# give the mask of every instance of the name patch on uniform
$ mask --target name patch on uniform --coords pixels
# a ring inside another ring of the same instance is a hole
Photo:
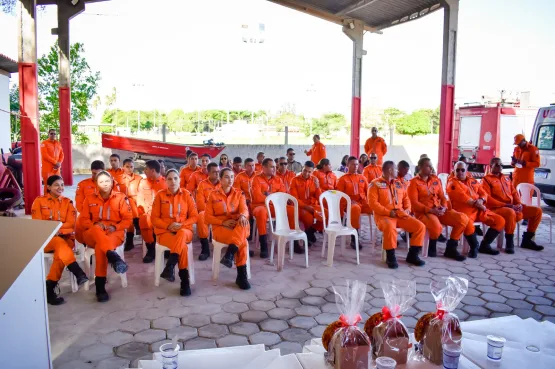
[[[377,182],[376,184],[378,188],[382,188],[383,189],[387,188],[387,184],[382,182]]]
[[[169,201],[165,200],[161,200],[162,205],[163,204],[166,204],[171,203]]]
[[[98,204],[89,204],[89,207],[96,206],[98,206]]]
[[[436,186],[439,184],[436,180],[435,182],[434,180],[433,185],[437,185]]]
[[[396,182],[395,184],[397,189],[398,187],[400,189],[402,185],[400,184],[402,183]]]

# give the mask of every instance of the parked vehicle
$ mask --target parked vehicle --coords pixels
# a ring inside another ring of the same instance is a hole
[[[540,167],[535,169],[535,173],[534,178],[535,184],[541,192],[544,202],[550,206],[555,207],[555,117],[555,105],[539,109],[533,129],[531,142],[539,149],[540,155]]]

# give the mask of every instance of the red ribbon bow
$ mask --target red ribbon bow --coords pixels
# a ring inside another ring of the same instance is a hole
[[[390,319],[395,318],[400,318],[401,316],[402,315],[397,315],[393,316],[390,309],[386,306],[385,305],[382,309],[382,314],[383,318],[382,318],[384,322]],[[397,306],[396,305],[395,311],[399,311],[399,307]]]
[[[435,315],[438,319],[443,320],[445,313],[446,315],[446,310],[444,310],[441,302],[438,302],[436,306],[437,306],[437,310]]]
[[[361,315],[359,314],[358,314],[355,316],[353,324],[349,324],[348,321],[348,317],[343,314],[341,314],[339,319],[343,326],[353,326],[359,323],[362,319]]]

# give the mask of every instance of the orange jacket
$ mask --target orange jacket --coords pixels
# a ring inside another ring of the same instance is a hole
[[[319,197],[322,192],[320,185],[317,189],[315,182],[315,177],[311,176],[309,179],[305,179],[302,175],[298,175],[291,180],[290,189],[289,193],[298,200],[299,206],[312,206],[319,205]]]
[[[70,199],[62,196],[57,199],[48,194],[40,196],[35,199],[32,205],[31,219],[59,221],[63,223],[61,227],[58,231],[58,235],[69,235],[74,233],[77,215],[77,212]]]
[[[419,175],[418,175],[410,181],[410,186],[408,186],[408,196],[410,200],[412,210],[419,215],[429,213],[432,208],[445,207],[447,209],[448,205],[441,182],[438,177],[434,175],[430,175],[426,181]]]
[[[182,167],[179,174],[180,178],[180,187],[185,189],[186,188],[192,174],[196,171],[200,169],[200,165],[195,168],[191,168],[188,164],[187,166]]]
[[[128,229],[132,223],[132,213],[128,198],[122,193],[113,190],[108,199],[104,200],[100,194],[92,194],[87,196],[83,204],[83,211],[79,213],[78,221],[79,225],[85,230],[87,230],[97,223],[103,223],[106,227],[115,226],[117,231],[124,231]]]
[[[265,206],[265,201],[266,197],[265,193],[269,193],[286,192],[285,186],[282,180],[278,177],[274,176],[269,179],[263,173],[255,175],[252,181],[252,197],[253,207],[260,206]]]
[[[150,214],[152,209],[152,205],[156,195],[159,191],[167,189],[166,179],[161,175],[157,180],[151,180],[147,178],[141,180],[139,184],[138,190],[138,194],[136,199],[137,205],[142,212],[141,214],[145,213]]]
[[[486,205],[488,209],[494,209],[504,207],[508,204],[515,205],[521,204],[520,197],[512,182],[509,177],[502,174],[499,177],[489,172],[483,179],[481,183],[481,187],[487,194],[487,200]]]
[[[463,181],[455,178],[449,180],[447,186],[447,193],[452,204],[454,210],[465,213],[472,213],[478,209],[467,202],[471,200],[476,200],[480,198],[484,200],[485,205],[487,201],[487,193],[482,188],[477,180],[473,178],[466,177]]]
[[[371,183],[373,180],[382,176],[382,169],[380,166],[376,165],[368,164],[364,169],[362,173],[362,174],[366,179],[368,183]]]
[[[405,189],[406,190],[407,190],[410,184],[410,181],[405,179],[405,178],[398,175],[396,179],[403,184],[403,185]]]
[[[121,182],[119,182],[120,191],[130,198],[135,200],[138,194],[139,184],[143,178],[139,175],[134,173],[130,176],[124,173],[121,177]]]
[[[525,147],[522,149],[517,145],[514,150],[513,156],[520,160],[525,160],[525,165],[521,168],[515,167],[513,174],[513,180],[515,184],[524,183],[529,183],[534,184],[534,168],[538,168],[540,165],[540,156],[539,151],[537,147],[529,143],[527,143]]]
[[[262,172],[263,168],[262,164],[257,162],[256,164],[255,162],[255,171],[257,174]]]
[[[322,158],[327,158],[327,153],[325,145],[321,142],[316,142],[318,143],[314,143],[310,150],[308,150],[306,154],[311,157],[311,160],[316,166]]]
[[[387,146],[384,139],[378,136],[379,137],[373,138],[371,137],[366,140],[364,147],[365,152],[369,157],[374,152],[378,157],[378,164],[382,164],[383,157],[387,152]]]
[[[313,172],[313,175],[318,179],[320,187],[322,191],[332,190],[336,190],[338,180],[336,175],[331,171],[325,173],[321,170],[317,170]]]
[[[191,174],[187,183],[186,189],[194,196],[201,181],[202,181],[208,178],[208,174],[203,172],[202,168],[200,168]]]
[[[174,222],[181,223],[182,227],[192,231],[193,224],[197,223],[198,217],[198,212],[191,194],[185,189],[180,188],[174,195],[168,189],[158,192],[155,197],[152,207],[151,220],[154,227],[154,233],[158,235],[171,232],[166,228]]]
[[[54,167],[58,162],[62,163],[64,159],[64,155],[61,143],[57,141],[46,140],[41,143],[40,149],[42,161],[42,172],[52,172]]]
[[[250,177],[249,177],[246,171],[243,171],[236,176],[234,182],[234,188],[241,190],[244,194],[246,198],[246,200],[250,202],[252,199],[251,193],[252,191],[252,179],[257,175],[254,171]]]
[[[240,174],[244,172],[245,170],[241,168],[238,172],[233,168],[232,169],[232,170],[236,178],[239,174]]]
[[[116,183],[121,184],[123,180],[123,177],[125,174],[124,170],[121,168],[117,168],[119,169],[110,169],[106,171],[112,176]],[[123,190],[121,190],[121,185],[120,187],[120,192],[123,192]]]
[[[197,208],[199,212],[204,211],[206,206],[206,202],[208,198],[210,193],[220,185],[219,181],[214,185],[209,179],[205,179],[199,183],[196,193],[196,202]]]
[[[211,192],[208,198],[205,213],[205,220],[207,224],[220,225],[226,220],[230,219],[237,220],[242,215],[248,219],[249,213],[246,203],[246,199],[241,190],[234,188],[233,187],[228,195],[226,195],[221,187],[219,187]]]
[[[276,171],[276,176],[280,178],[283,182],[285,186],[286,190],[286,192],[289,192],[290,188],[291,180],[297,175],[293,172],[288,170],[285,170],[287,171],[283,174],[278,171]]]
[[[368,191],[368,201],[370,207],[376,215],[383,216],[390,216],[391,211],[395,210],[397,217],[404,218],[409,216],[406,212],[411,210],[411,204],[406,190],[401,182],[396,179],[394,179],[388,182],[383,176],[374,180],[370,185]]]
[[[96,193],[97,188],[96,184],[92,178],[88,178],[78,183],[76,191],[75,200],[75,205],[78,212],[81,212],[83,208],[83,203],[85,199],[88,195]]]
[[[365,178],[362,174],[351,174],[347,173],[339,179],[337,186],[337,190],[343,192],[349,196],[353,202],[358,203],[367,202],[367,196],[368,184]]]

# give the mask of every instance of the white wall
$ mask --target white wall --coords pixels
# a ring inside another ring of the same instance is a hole
[[[10,121],[10,115],[5,111],[10,111],[9,96],[9,74],[6,75],[6,72],[0,70],[0,147],[7,153],[9,148],[11,148]]]

